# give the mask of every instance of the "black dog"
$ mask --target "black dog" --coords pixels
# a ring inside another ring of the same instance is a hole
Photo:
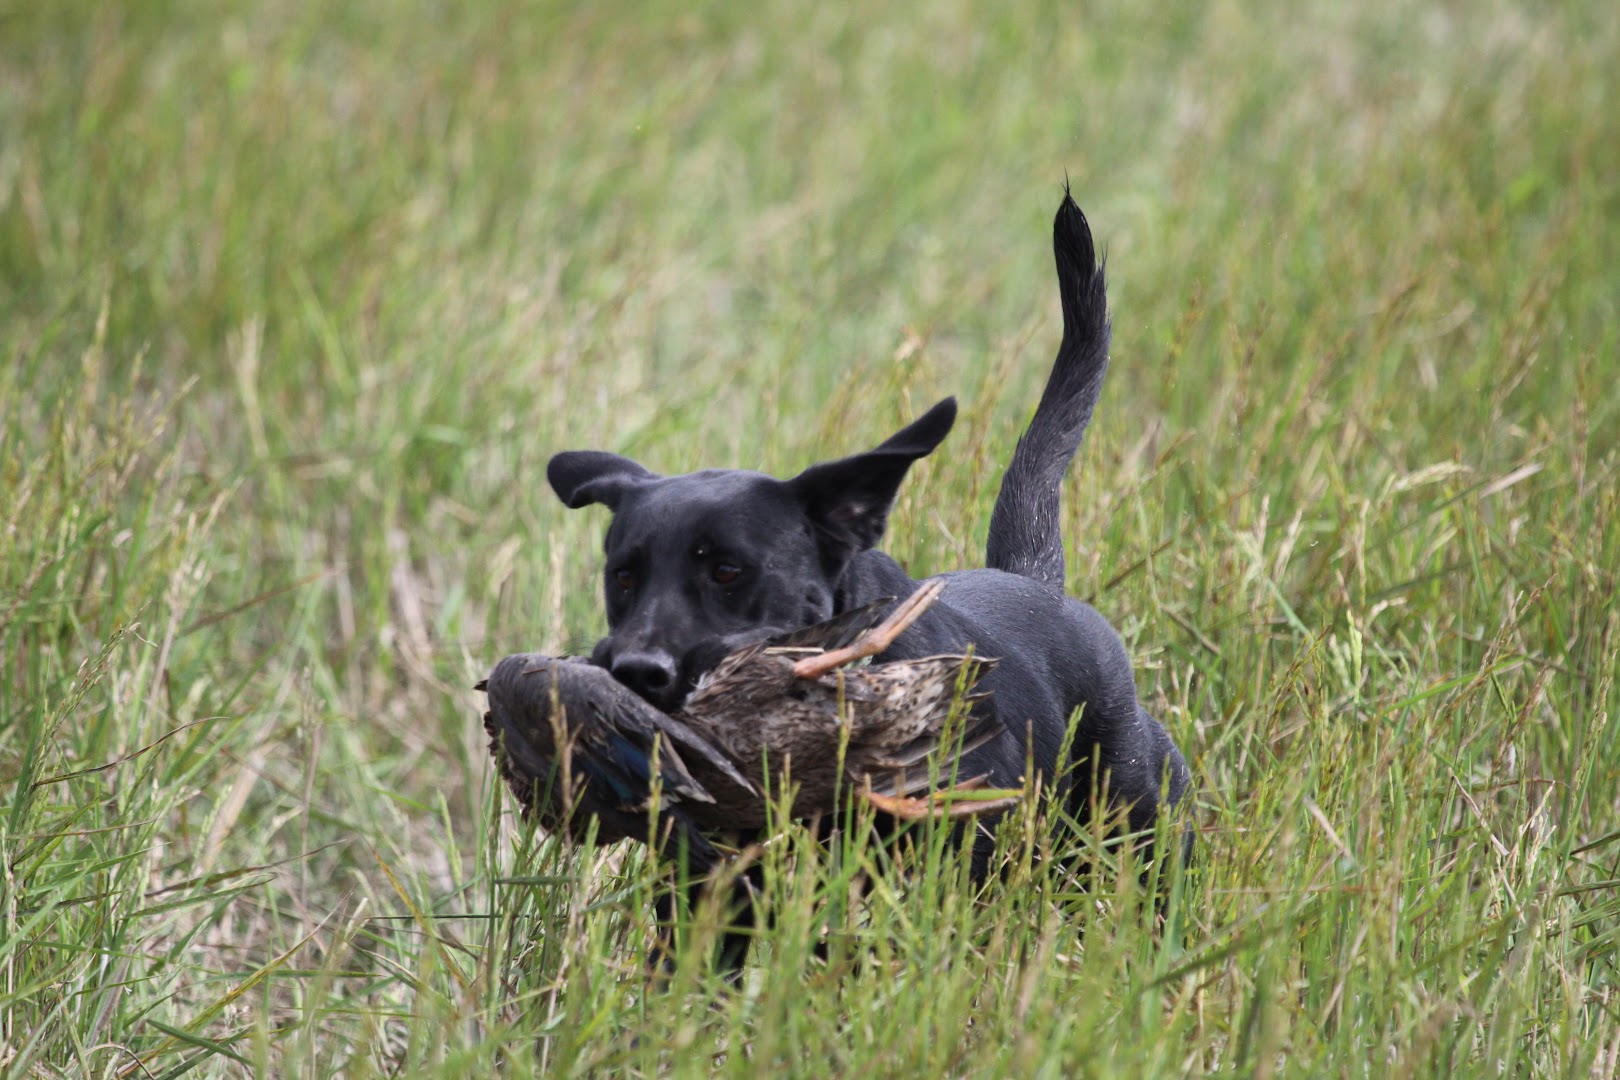
[[[1161,725],[1142,708],[1124,645],[1092,607],[1064,595],[1064,552],[1059,509],[1061,484],[1097,402],[1108,360],[1109,330],[1104,279],[1086,219],[1066,192],[1053,228],[1064,325],[1063,340],[1039,406],[1006,471],[990,524],[985,569],[950,572],[942,599],[881,658],[894,659],[973,650],[1001,661],[980,685],[1005,732],[963,758],[961,776],[987,775],[992,786],[1017,787],[1030,760],[1046,785],[1082,820],[1096,794],[1124,811],[1132,830],[1150,829],[1163,804],[1175,805],[1189,784],[1187,765]],[[606,607],[610,632],[595,648],[592,659],[655,705],[671,710],[682,702],[703,672],[736,647],[882,598],[906,596],[919,586],[888,556],[875,550],[897,491],[910,465],[939,446],[955,420],[955,399],[947,399],[871,451],[813,466],[788,481],[739,470],[709,470],[665,479],[622,456],[588,450],[556,454],[548,465],[548,481],[570,509],[602,503],[615,513],[606,537]],[[1068,761],[1061,759],[1071,717],[1081,710]]]

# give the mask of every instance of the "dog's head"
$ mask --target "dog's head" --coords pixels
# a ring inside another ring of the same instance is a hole
[[[602,503],[615,515],[606,535],[605,595],[609,634],[595,648],[593,659],[650,702],[666,710],[678,707],[703,673],[737,647],[832,616],[836,588],[851,559],[880,540],[899,485],[910,465],[939,446],[955,421],[956,401],[948,398],[871,451],[815,465],[788,481],[740,470],[712,470],[660,478],[629,458],[596,451],[563,452],[551,458],[546,474],[555,492],[570,509]]]

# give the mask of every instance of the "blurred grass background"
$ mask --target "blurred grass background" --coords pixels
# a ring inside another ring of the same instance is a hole
[[[1089,4],[625,5],[176,3],[0,4],[0,848],[0,1072],[17,1076],[621,1074],[1460,1075],[1611,1076],[1620,1071],[1617,671],[1617,259],[1620,255],[1620,26],[1601,4]],[[977,561],[1000,469],[1037,395],[1059,333],[1048,232],[1066,175],[1108,255],[1116,342],[1108,390],[1067,495],[1072,587],[1116,622],[1137,660],[1142,694],[1193,761],[1199,787],[1200,857],[1159,933],[1128,872],[1077,884],[1040,861],[975,895],[936,848],[928,872],[851,899],[848,875],[881,857],[783,841],[767,899],[776,917],[739,992],[727,993],[694,957],[669,993],[645,993],[648,870],[632,850],[575,854],[518,827],[492,778],[471,683],[506,651],[583,649],[602,631],[596,564],[602,516],[564,513],[542,481],[558,448],[610,447],[667,472],[724,464],[782,472],[866,446],[947,392],[963,398],[960,428],[910,479],[886,546],[918,575]],[[851,943],[822,966],[805,943],[825,924]]]

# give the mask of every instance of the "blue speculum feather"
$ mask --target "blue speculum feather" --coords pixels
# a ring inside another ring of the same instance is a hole
[[[647,754],[622,736],[615,735],[608,741],[609,760],[618,765],[621,769],[640,781],[644,789],[651,779],[651,760]]]

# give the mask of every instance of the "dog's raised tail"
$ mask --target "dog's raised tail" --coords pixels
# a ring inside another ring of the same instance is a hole
[[[987,566],[1043,582],[1060,591],[1064,588],[1065,558],[1061,528],[1060,497],[1062,480],[1081,443],[1099,396],[1108,363],[1110,335],[1103,266],[1097,258],[1089,225],[1067,189],[1054,221],[1054,246],[1063,317],[1063,337],[1054,365],[1038,406],[1007,467],[991,518],[987,546]]]

